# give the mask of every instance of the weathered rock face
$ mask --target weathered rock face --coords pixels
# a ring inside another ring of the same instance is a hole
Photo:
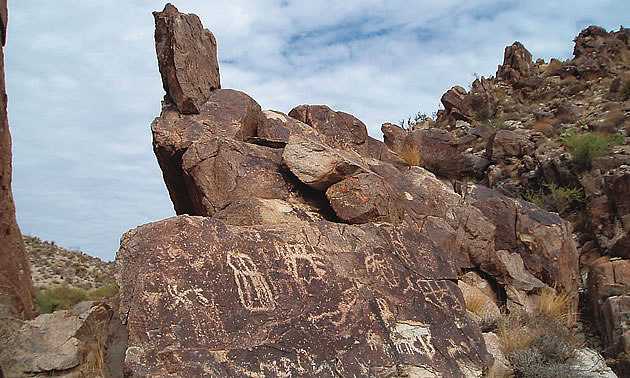
[[[327,143],[334,147],[343,149],[348,148],[354,150],[362,155],[367,153],[367,129],[365,124],[350,114],[338,111],[336,112],[324,105],[298,105],[289,112],[289,116],[294,118],[309,125],[326,137]]]
[[[592,263],[587,282],[594,313],[595,324],[601,333],[606,355],[613,357],[630,352],[630,262],[626,260],[612,259],[606,255]],[[630,373],[630,364],[626,360],[621,362],[620,370],[626,374]]]
[[[26,252],[15,214],[15,206],[11,189],[12,175],[12,164],[11,141],[7,113],[7,96],[5,86],[4,61],[4,53],[3,48],[6,38],[7,18],[7,1],[3,0],[0,4],[0,33],[2,41],[2,47],[0,47],[0,262],[0,312],[0,335],[8,318],[31,319],[38,313],[34,302],[34,290],[31,278],[31,274]]]
[[[556,214],[545,211],[529,203],[502,196],[490,189],[479,186],[470,186],[466,194],[466,200],[481,211],[496,226],[495,241],[495,247],[497,251],[504,250],[510,253],[517,253],[522,260],[518,265],[524,264],[526,271],[542,282],[555,283],[563,290],[570,293],[576,293],[579,275],[577,250],[571,239],[571,227],[569,223],[565,222]],[[533,280],[529,280],[534,286],[524,290],[530,290],[540,285]]]
[[[209,30],[204,29],[198,17],[193,14],[181,14],[172,4],[168,3],[162,12],[153,12],[156,27],[155,31],[156,51],[164,88],[168,98],[174,102],[181,113],[199,113],[202,106],[206,101],[213,90],[220,88],[220,80],[217,56],[217,44],[214,36]]]
[[[397,366],[422,368],[433,376],[458,376],[480,370],[490,362],[479,332],[465,315],[461,294],[453,282],[457,274],[441,251],[421,233],[411,228],[398,228],[387,224],[351,226],[325,222],[302,225],[237,227],[209,218],[180,216],[140,227],[125,234],[117,257],[122,293],[121,313],[125,316],[129,332],[126,366],[138,376],[167,372],[177,375],[208,375],[236,376],[244,374],[322,376],[378,375],[386,373]]]

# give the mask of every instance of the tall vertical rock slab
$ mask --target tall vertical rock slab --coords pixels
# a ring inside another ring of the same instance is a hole
[[[194,14],[182,14],[172,4],[168,3],[162,12],[154,12],[156,51],[164,88],[169,98],[174,102],[181,113],[190,114],[199,113],[201,107],[206,101],[213,90],[221,88],[217,55],[217,43],[213,34],[209,30],[204,29],[198,16]]]
[[[5,88],[4,60],[3,46],[0,51],[0,263],[0,328],[7,318],[30,319],[36,315],[36,309],[33,301],[34,293],[29,264],[26,256],[26,252],[15,214],[15,207],[11,190],[12,170],[11,138],[9,130],[7,110],[7,96]],[[5,43],[8,15],[6,0],[1,0],[0,5],[0,28],[2,47]]]

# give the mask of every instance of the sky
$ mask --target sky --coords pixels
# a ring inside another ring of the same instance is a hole
[[[110,261],[114,259],[122,233],[142,224],[170,217],[174,212],[152,149],[150,124],[159,114],[163,91],[155,55],[152,11],[163,9],[165,2],[150,0],[9,0],[9,26],[5,55],[10,127],[13,139],[13,190],[21,232]],[[481,1],[459,0],[427,1],[324,0],[314,1],[181,0],[173,3],[181,12],[196,13],[217,38],[222,88],[235,88],[252,96],[263,108],[287,112],[298,104],[325,104],[358,117],[367,125],[370,136],[381,139],[380,125],[385,122],[397,122],[419,111],[430,115],[438,109],[440,96],[454,85],[468,86],[476,75],[493,76],[503,59],[504,47],[520,40],[536,58],[572,58],[573,38],[585,27],[593,24],[617,31],[630,14],[630,4],[627,0],[569,1]]]

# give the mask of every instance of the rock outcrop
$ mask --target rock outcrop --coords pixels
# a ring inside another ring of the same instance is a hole
[[[630,221],[628,200],[630,191],[630,151],[628,138],[630,134],[629,72],[630,52],[630,29],[622,28],[611,33],[597,26],[589,26],[575,38],[574,57],[563,62],[553,59],[548,62],[539,59],[535,61],[525,47],[517,42],[506,48],[503,63],[497,70],[496,77],[480,78],[472,83],[470,91],[456,85],[441,97],[445,108],[439,112],[434,128],[450,133],[463,142],[467,153],[488,159],[490,164],[475,176],[465,172],[451,176],[453,180],[474,181],[517,199],[524,198],[557,213],[571,221],[580,256],[583,280],[578,280],[578,287],[587,290],[592,308],[584,311],[595,313],[595,325],[601,334],[610,358],[630,353],[628,346],[621,341],[626,321],[624,311],[619,309],[625,299],[603,291],[597,281],[612,279],[609,263],[603,263],[600,257],[630,258]],[[536,270],[530,262],[523,259],[526,268]]]
[[[221,87],[217,54],[217,44],[214,36],[209,30],[204,29],[198,17],[193,14],[182,14],[169,2],[162,12],[153,12],[156,26],[155,33],[156,51],[164,88],[168,99],[174,102],[181,113],[199,113],[203,105],[213,90]]]
[[[6,36],[8,16],[7,1],[3,0],[0,4],[0,33],[2,41],[2,47],[0,47],[0,261],[3,261],[0,265],[0,336],[5,327],[12,328],[6,322],[10,319],[30,319],[37,315],[30,269],[22,237],[16,220],[15,209],[11,187],[12,177],[12,167],[11,138],[9,128],[7,112],[7,96],[5,86],[4,61],[4,52],[3,47],[6,41]]]
[[[476,272],[496,298],[515,310],[530,308],[539,289],[552,286],[576,292],[577,253],[571,241],[571,228],[562,219],[541,209],[477,185],[445,183],[442,178],[482,175],[490,161],[468,150],[477,139],[463,138],[448,131],[418,129],[409,134],[393,125],[388,126],[386,144],[368,136],[366,126],[354,116],[319,105],[299,105],[286,114],[260,108],[256,101],[240,91],[216,88],[192,113],[165,99],[161,114],[152,124],[154,149],[178,216],[139,227],[124,234],[116,259],[121,296],[120,318],[130,332],[124,370],[131,376],[164,375],[233,375],[365,376],[380,375],[479,377],[494,364],[480,329],[468,314],[458,281]],[[486,92],[469,96],[456,89],[448,109],[458,108],[469,121],[483,105],[486,114],[496,111],[496,99]],[[506,135],[504,143],[497,145],[497,155],[520,156],[533,147],[518,135]],[[420,150],[427,168],[407,166],[398,154],[405,144]],[[171,18],[183,17],[167,6]],[[577,297],[568,306],[575,310]]]

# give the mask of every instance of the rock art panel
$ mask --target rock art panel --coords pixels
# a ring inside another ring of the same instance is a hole
[[[324,221],[302,225],[232,226],[211,218],[180,216],[136,228],[124,235],[117,259],[119,270],[117,277],[121,290],[121,318],[129,329],[129,346],[124,367],[133,375],[171,374],[176,375],[215,374],[232,375],[370,376],[399,365],[430,369],[442,376],[463,376],[463,365],[479,373],[492,363],[478,329],[466,315],[460,290],[454,282],[456,273],[447,257],[425,236],[411,227],[369,224],[354,226]]]

